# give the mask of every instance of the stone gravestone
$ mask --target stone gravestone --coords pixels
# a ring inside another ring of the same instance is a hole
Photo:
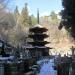
[[[72,69],[71,75],[75,75],[75,62],[73,62],[71,63]]]
[[[1,62],[0,65],[0,75],[4,75],[4,66]]]

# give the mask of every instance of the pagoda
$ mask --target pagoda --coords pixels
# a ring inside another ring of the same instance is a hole
[[[49,30],[39,24],[38,24],[34,26],[29,29],[30,35],[29,33],[29,38],[32,38],[34,40],[30,42],[27,43],[31,44],[31,47],[27,48],[29,49],[32,56],[38,58],[42,57],[43,56],[48,56],[49,54],[49,49],[51,48],[44,46],[50,42],[45,41],[43,40],[49,36],[45,33]]]

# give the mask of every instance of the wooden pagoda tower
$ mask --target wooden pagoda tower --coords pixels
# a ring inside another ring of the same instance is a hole
[[[49,30],[44,27],[38,24],[36,25],[29,29],[30,35],[29,33],[29,38],[32,38],[34,40],[30,42],[27,43],[31,44],[31,47],[29,48],[30,52],[33,57],[39,58],[43,56],[48,56],[49,54],[49,49],[51,48],[44,46],[50,42],[45,41],[43,40],[49,36],[46,34],[46,30],[47,31]]]

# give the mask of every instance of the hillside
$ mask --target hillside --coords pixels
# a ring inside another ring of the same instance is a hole
[[[74,43],[68,32],[63,28],[64,29],[60,30],[58,28],[60,21],[57,25],[53,25],[47,22],[44,21],[40,24],[42,25],[48,29],[47,35],[48,33],[49,37],[46,39],[44,40],[46,40],[50,42],[52,42],[46,46],[48,46],[54,48],[50,50],[50,54],[59,54],[59,53],[63,55],[65,54],[68,55],[66,54],[71,54],[71,52],[70,48],[75,45],[74,44]]]

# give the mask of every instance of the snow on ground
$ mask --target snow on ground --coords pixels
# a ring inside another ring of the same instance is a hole
[[[57,75],[56,71],[54,70],[52,66],[54,65],[53,60],[53,59],[48,60],[50,59],[45,60],[47,59],[40,61],[39,61],[41,65],[42,62],[41,70],[40,68],[40,73],[37,75]]]

